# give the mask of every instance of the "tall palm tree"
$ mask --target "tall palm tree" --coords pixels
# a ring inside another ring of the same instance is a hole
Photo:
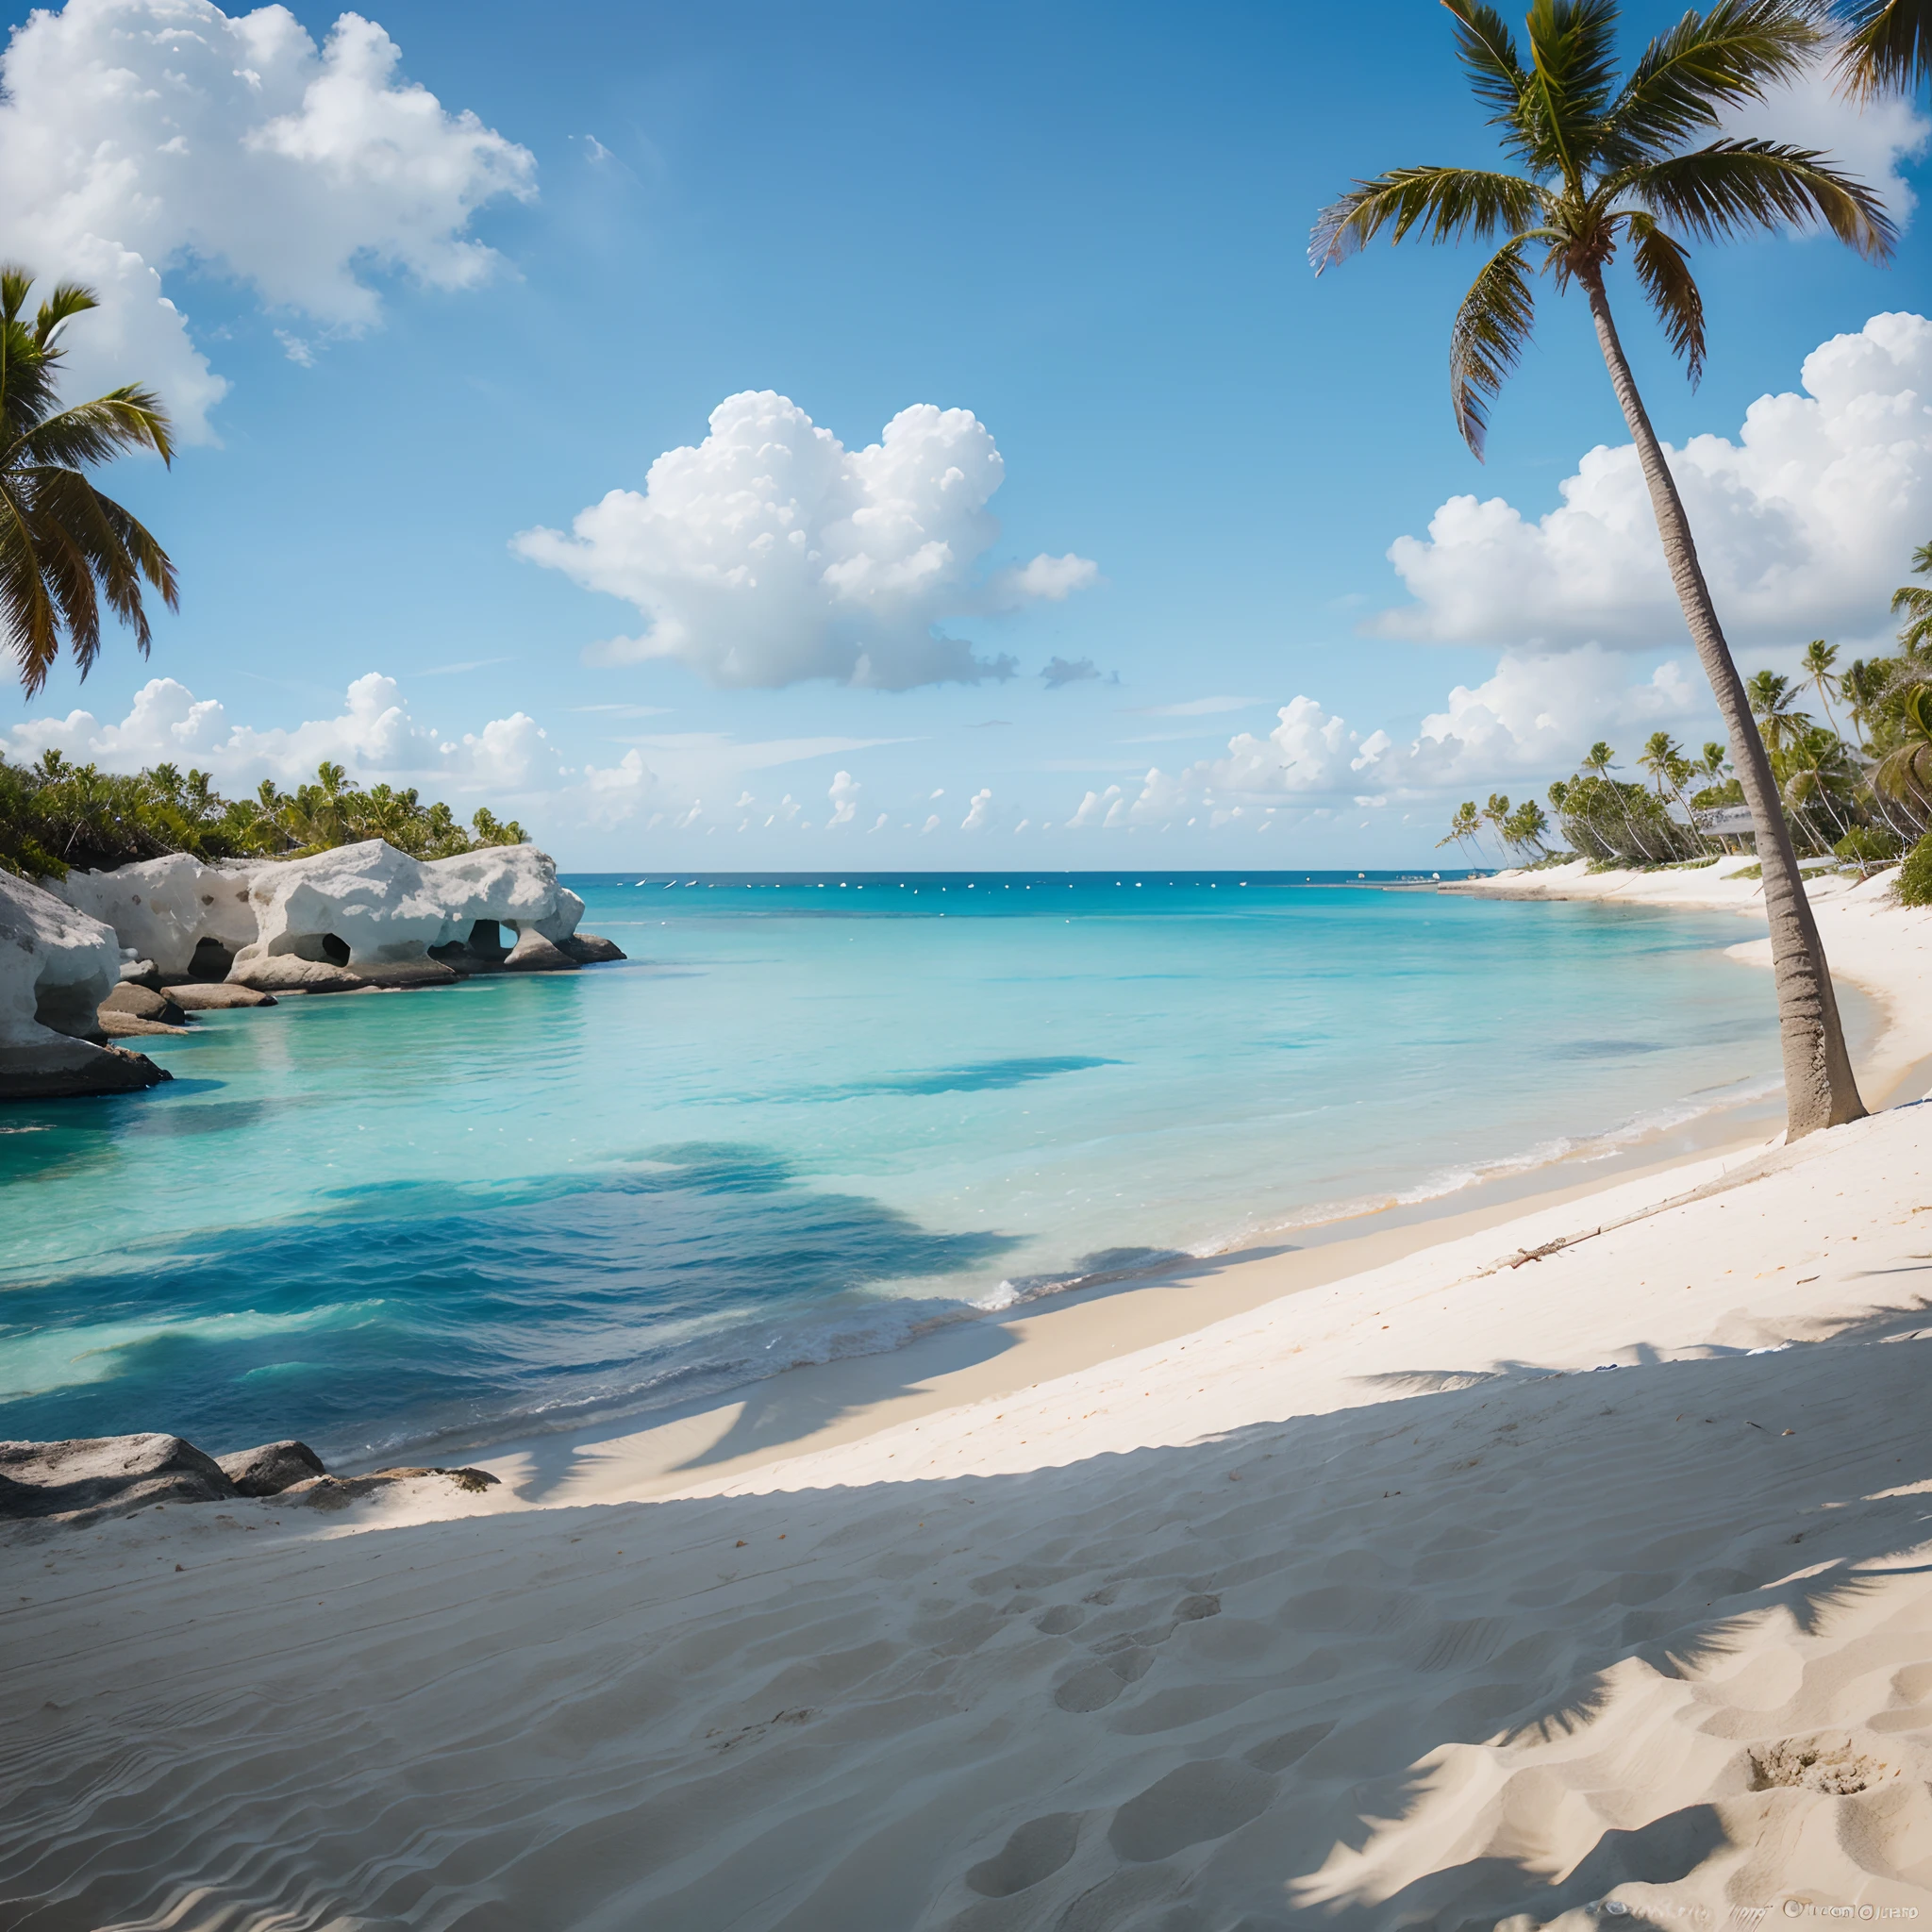
[[[1436,165],[1407,167],[1356,184],[1318,218],[1309,253],[1317,273],[1356,252],[1384,229],[1438,242],[1503,240],[1474,281],[1451,329],[1451,407],[1471,451],[1481,458],[1490,406],[1531,338],[1536,274],[1583,289],[1613,387],[1634,441],[1682,611],[1725,724],[1734,764],[1754,816],[1773,945],[1791,1138],[1863,1115],[1815,919],[1805,893],[1774,780],[1707,589],[1682,502],[1630,370],[1609,306],[1605,270],[1626,245],[1638,283],[1694,382],[1706,359],[1705,314],[1683,237],[1704,242],[1820,223],[1867,258],[1888,257],[1894,233],[1877,196],[1818,152],[1777,142],[1718,135],[1724,115],[1807,72],[1825,40],[1807,0],[1721,0],[1653,39],[1621,84],[1615,62],[1616,0],[1534,0],[1526,18],[1527,59],[1498,13],[1480,0],[1442,0],[1456,20],[1457,47],[1473,90],[1520,173]]]
[[[1855,0],[1844,8],[1848,30],[1838,62],[1841,89],[1855,99],[1867,100],[1886,92],[1912,92],[1932,72],[1932,5],[1926,0]]]
[[[24,268],[0,266],[0,614],[28,697],[38,694],[61,653],[63,635],[84,678],[99,654],[102,627],[101,602],[132,629],[141,653],[150,650],[151,631],[142,599],[142,578],[173,610],[179,603],[174,565],[156,540],[129,511],[96,491],[83,472],[127,450],[147,447],[172,461],[170,420],[157,396],[140,386],[125,386],[86,404],[57,408],[58,375],[65,351],[59,336],[69,320],[98,306],[93,292],[75,283],[59,284],[30,319],[25,309],[33,277]]]

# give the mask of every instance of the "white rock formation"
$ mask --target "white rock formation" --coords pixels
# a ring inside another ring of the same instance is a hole
[[[124,866],[110,872],[74,872],[46,888],[74,907],[113,927],[122,945],[166,975],[188,974],[198,944],[210,940],[229,957],[257,939],[257,918],[248,894],[254,865],[209,866],[190,855],[176,854]],[[226,962],[204,961],[208,977],[219,976]]]
[[[418,861],[377,840],[258,868],[252,874],[248,894],[255,920],[255,937],[237,956],[232,976],[245,982],[255,963],[287,955],[356,972],[385,969],[427,959],[428,948],[468,943],[478,923],[537,933],[554,942],[572,937],[584,909],[579,896],[558,884],[554,860],[532,845],[492,847],[439,860]]]
[[[0,872],[0,1099],[33,1099],[124,1091],[149,1085],[168,1076],[142,1057],[97,1047],[84,1037],[98,1030],[98,1008],[119,983],[120,948],[113,929],[39,887]]]

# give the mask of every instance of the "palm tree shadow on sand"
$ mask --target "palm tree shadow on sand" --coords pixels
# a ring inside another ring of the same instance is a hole
[[[193,1890],[241,1923],[293,1909],[402,1924],[433,1887],[471,1902],[445,1922],[474,1932],[570,1921],[822,1931],[859,1924],[981,1932],[1273,1932],[1545,1924],[1626,1885],[1723,1884],[1776,1805],[1867,1802],[1765,1786],[1754,1750],[1821,1727],[1802,1682],[1815,1639],[1874,1645],[1874,1600],[1932,1541],[1932,1424],[1919,1396],[1932,1364],[1932,1297],[1881,1307],[1780,1351],[1649,1359],[1609,1374],[1419,1368],[1351,1408],[1024,1474],[576,1508],[372,1531],[357,1544],[390,1577],[412,1565],[474,1578],[425,1616],[341,1596],[255,1688],[218,1699],[186,1665],[62,1719],[0,1818],[0,1897],[45,1897],[51,1924],[161,1922]],[[261,1839],[258,1711],[273,1709],[276,1761],[325,1801],[325,1828]],[[310,1574],[264,1570],[234,1609],[237,1640],[322,1595]],[[399,1800],[489,1747],[430,1834],[390,1845]],[[175,1700],[194,1723],[195,1803],[168,1802]],[[1859,1813],[1868,1859],[1912,1861],[1876,1808]],[[246,1837],[251,1857],[210,1874],[200,1848]],[[178,1633],[197,1659],[224,1644],[220,1625]]]

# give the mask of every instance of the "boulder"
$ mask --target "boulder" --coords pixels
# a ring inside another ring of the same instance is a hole
[[[257,1498],[278,1494],[294,1485],[325,1474],[325,1465],[312,1450],[299,1441],[288,1440],[237,1452],[214,1458],[239,1495]]]
[[[367,988],[384,991],[405,990],[458,983],[463,975],[449,964],[426,957],[384,964],[375,964],[362,970],[361,975]]]
[[[188,854],[175,854],[124,866],[109,872],[72,872],[49,888],[68,904],[115,928],[120,946],[131,948],[160,975],[193,976],[197,951],[205,945],[224,960],[256,938],[256,917],[248,896],[255,862],[230,862],[212,867]]]
[[[226,984],[269,994],[344,992],[362,990],[368,984],[359,974],[324,961],[309,960],[290,953],[254,958],[239,958]]]
[[[523,931],[504,963],[504,971],[515,973],[578,971],[579,961],[559,949],[558,945],[534,928]]]
[[[153,1020],[103,1005],[98,1013],[98,1032],[108,1041],[146,1036],[185,1036],[189,1030],[185,1024],[177,1024]]]
[[[157,991],[125,979],[106,997],[98,1010],[103,1014],[112,1011],[179,1028],[186,1024],[186,1014],[179,1002]]]
[[[189,1012],[206,1010],[274,1006],[276,1002],[271,994],[233,982],[215,983],[184,983],[169,989],[168,996],[175,1006]]]
[[[239,1491],[216,1461],[179,1438],[160,1433],[47,1442],[0,1441],[0,1519],[38,1519],[84,1524],[127,1514],[153,1504],[186,1503],[230,1499]]]
[[[93,1044],[90,1037],[100,1031],[99,1008],[119,985],[120,949],[111,929],[46,891],[0,871],[0,1100],[39,1100],[139,1090],[170,1076],[144,1057]]]
[[[597,935],[575,933],[558,942],[560,950],[582,965],[621,961],[628,957],[611,941]]]
[[[405,983],[394,969],[430,964],[460,975],[470,962],[448,949],[458,947],[482,964],[495,952],[494,940],[505,925],[521,935],[534,930],[553,944],[573,935],[584,909],[581,898],[558,884],[554,860],[532,846],[496,847],[431,861],[419,861],[376,840],[255,869],[250,887],[257,936],[237,954],[228,976],[234,982],[274,990],[258,970],[264,961],[292,957],[342,969],[379,985],[446,983],[443,972],[426,972]]]

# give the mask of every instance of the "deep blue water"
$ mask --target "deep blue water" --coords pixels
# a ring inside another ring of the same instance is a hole
[[[1731,918],[1365,891],[1295,875],[1141,874],[578,879],[591,929],[617,939],[629,961],[572,975],[483,979],[428,993],[288,1000],[273,1010],[220,1013],[154,1049],[177,1077],[147,1095],[0,1113],[0,1435],[51,1437],[167,1428],[216,1450],[293,1433],[344,1457],[456,1434],[501,1433],[702,1393],[805,1359],[893,1345],[917,1328],[1169,1251],[1224,1248],[1375,1204],[1446,1197],[1486,1176],[1601,1153],[1714,1108],[1762,1108],[1777,1069],[1770,977],[1721,956],[1751,930]]]

